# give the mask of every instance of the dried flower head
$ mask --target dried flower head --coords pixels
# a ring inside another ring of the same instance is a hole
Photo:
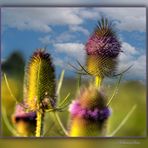
[[[70,136],[104,136],[106,132],[106,124],[107,120],[111,113],[109,108],[107,107],[106,102],[106,98],[102,92],[95,87],[91,85],[89,87],[82,90],[81,91],[77,99],[73,101],[69,108],[70,115],[71,119],[70,128],[69,134],[70,132]]]
[[[36,121],[36,112],[27,112],[22,106],[18,104],[19,105],[16,105],[15,111],[13,115],[12,114],[12,118],[13,124],[14,124],[16,128],[18,133],[22,136],[33,136],[35,135]]]
[[[38,49],[33,55],[30,59],[30,60],[26,68],[25,74],[24,89],[24,98],[26,98],[25,102],[28,106],[30,110],[34,111],[41,108],[43,110],[45,109],[54,107],[56,103],[55,96],[55,88],[56,90],[55,81],[54,66],[53,66],[51,58],[49,53],[47,53],[44,51],[40,49]]]

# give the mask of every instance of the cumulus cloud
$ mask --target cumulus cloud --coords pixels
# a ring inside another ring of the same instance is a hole
[[[145,31],[146,29],[146,9],[142,8],[121,7],[119,8],[115,7],[109,8],[106,7],[102,8],[73,8],[63,7],[61,8],[54,7],[50,8],[3,8],[2,11],[2,18],[4,18],[2,22],[5,26],[19,29],[36,30],[44,32],[50,32],[51,30],[51,26],[54,25],[69,25],[71,31],[79,31],[85,34],[86,35],[88,35],[88,30],[81,25],[88,19],[91,20],[95,20],[99,19],[101,14],[103,14],[115,21],[116,21],[117,27],[121,30],[132,31],[136,30],[137,31]]]
[[[81,32],[85,35],[88,36],[89,35],[89,31],[83,27],[81,26],[76,26],[72,25],[74,26],[71,25],[70,27],[70,31],[75,32]]]
[[[95,8],[95,10],[101,13],[115,21],[116,21],[116,25],[118,29],[128,31],[140,31],[145,32],[146,30],[146,10],[145,8],[133,7],[112,7],[110,8]]]
[[[55,48],[57,52],[63,53],[67,54],[67,56],[71,57],[76,60],[78,60],[83,63],[84,61],[85,53],[84,49],[84,45],[81,43],[57,43],[53,45]]]
[[[30,30],[36,30],[46,32],[50,32],[51,30],[50,24],[51,25],[77,25],[82,23],[83,21],[83,19],[78,16],[77,13],[77,12],[79,8],[72,8],[74,9],[68,8],[3,8],[2,11],[2,19],[3,17],[2,25],[13,28],[18,28],[16,29],[23,30],[25,29]]]
[[[75,39],[76,36],[75,36],[69,32],[62,32],[62,33],[55,37],[54,38],[50,35],[46,35],[42,37],[39,38],[39,40],[43,45],[47,45],[57,43],[67,42],[73,39]]]
[[[126,73],[126,77],[131,79],[135,78],[145,80],[146,78],[146,56],[145,54],[141,54],[138,49],[137,49],[133,46],[126,42],[123,42],[122,49],[124,52],[120,54],[119,59],[119,71],[123,71],[124,70],[130,66],[132,66],[132,68]]]

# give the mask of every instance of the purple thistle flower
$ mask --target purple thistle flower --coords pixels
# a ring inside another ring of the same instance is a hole
[[[79,105],[78,101],[73,101],[71,105],[70,106],[69,110],[73,118],[74,117],[78,117],[90,120],[101,121],[107,119],[111,114],[111,112],[109,108],[107,107],[106,107],[102,109],[95,108],[93,109],[82,108],[80,104]]]
[[[85,46],[85,49],[88,55],[95,55],[104,57],[115,58],[118,56],[121,51],[121,44],[116,35],[113,29],[113,27],[112,25],[108,23],[107,19],[102,19],[99,23],[98,21],[98,25],[91,37],[89,39]]]

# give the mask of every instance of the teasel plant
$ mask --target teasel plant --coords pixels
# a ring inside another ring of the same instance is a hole
[[[83,66],[78,60],[77,63],[79,66],[79,68],[78,68],[71,64],[68,64],[76,70],[76,73],[83,75],[87,75],[91,76],[94,80],[96,87],[100,87],[102,82],[105,77],[109,77],[112,78],[120,75],[124,73],[130,69],[132,67],[131,66],[119,73],[117,73],[118,62],[118,58],[121,52],[123,52],[121,49],[121,42],[118,37],[115,28],[114,24],[111,22],[106,18],[102,17],[98,22],[97,26],[96,27],[93,32],[88,39],[88,40],[85,45],[84,49],[86,52],[86,58],[85,63],[87,63]]]
[[[119,56],[122,51],[121,48],[121,43],[117,36],[116,32],[114,28],[114,25],[105,18],[102,18],[98,23],[98,24],[91,36],[89,38],[85,46],[86,56],[86,64],[84,67],[78,60],[77,62],[80,67],[80,69],[70,64],[70,66],[74,68],[79,75],[87,75],[93,77],[93,82],[90,82],[89,86],[82,89],[78,92],[78,96],[76,98],[71,104],[69,108],[70,115],[69,132],[69,136],[75,137],[88,136],[104,136],[102,137],[112,136],[119,130],[126,121],[131,114],[135,110],[136,106],[135,104],[134,106],[114,132],[112,134],[108,134],[107,127],[108,129],[108,120],[111,114],[111,109],[110,105],[113,99],[117,93],[121,79],[124,73],[128,71],[131,67],[131,66],[126,69],[120,73],[117,73],[118,59]],[[107,77],[111,78],[119,75],[119,79],[117,83],[114,91],[112,95],[109,99],[106,97],[104,92],[102,92],[102,83],[103,79]]]
[[[70,102],[69,98],[70,94],[69,92],[66,97],[62,100],[64,101],[59,101],[60,99],[60,92],[64,76],[64,70],[62,71],[58,84],[57,89],[56,87],[55,74],[54,67],[52,63],[52,60],[49,53],[45,52],[45,49],[37,49],[33,54],[28,63],[25,69],[24,84],[24,97],[22,102],[19,102],[17,98],[13,95],[13,92],[9,85],[8,80],[6,74],[4,74],[4,78],[8,89],[12,97],[16,102],[16,105],[15,110],[12,116],[12,121],[14,125],[15,129],[12,127],[7,118],[6,114],[6,110],[3,108],[4,115],[3,113],[4,120],[8,128],[14,135],[21,136],[30,136],[43,137],[45,132],[43,131],[44,127],[44,117],[46,112],[53,112],[56,121],[61,128],[64,134],[67,135],[65,128],[62,123],[57,112],[61,112],[65,110],[69,104]]]
[[[118,57],[121,52],[121,43],[118,38],[114,29],[114,26],[107,19],[103,18],[98,23],[97,27],[89,38],[85,46],[86,56],[86,63],[84,67],[78,60],[77,62],[79,66],[78,68],[70,64],[76,71],[78,75],[77,82],[77,94],[75,99],[71,100],[70,93],[65,96],[65,98],[61,98],[60,94],[62,86],[65,70],[62,71],[57,85],[56,86],[55,74],[55,70],[50,54],[43,49],[39,49],[35,51],[30,59],[27,64],[25,69],[24,84],[24,96],[22,101],[20,103],[18,100],[13,94],[13,92],[9,84],[6,74],[4,74],[4,79],[11,96],[15,100],[16,104],[14,113],[12,115],[12,121],[13,125],[9,122],[5,108],[2,108],[3,116],[4,121],[8,128],[14,135],[19,136],[27,136],[44,137],[45,133],[49,131],[44,131],[44,120],[45,114],[49,112],[53,114],[55,119],[54,122],[56,124],[60,127],[62,131],[62,135],[70,137],[74,137],[91,136],[91,137],[98,136],[108,137],[113,136],[118,132],[130,117],[136,108],[136,105],[134,105],[124,118],[119,125],[113,132],[109,133],[107,130],[109,117],[110,117],[112,112],[110,105],[113,99],[116,96],[123,74],[129,70],[131,66],[125,70],[120,73],[117,73]],[[113,93],[108,99],[103,91],[102,86],[103,79],[107,77],[115,77],[119,77]],[[66,111],[69,107],[69,123],[66,129],[60,118],[58,113]],[[86,75],[91,76],[92,80],[88,86],[83,86],[81,81],[82,75]],[[54,120],[51,117],[50,120]]]

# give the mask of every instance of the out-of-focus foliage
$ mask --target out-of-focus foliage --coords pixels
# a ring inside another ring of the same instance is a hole
[[[25,63],[23,55],[18,51],[14,51],[7,59],[7,60],[2,63],[1,66],[2,72],[3,72],[14,78],[15,78],[19,79],[18,78],[22,79],[24,75],[24,71]]]

